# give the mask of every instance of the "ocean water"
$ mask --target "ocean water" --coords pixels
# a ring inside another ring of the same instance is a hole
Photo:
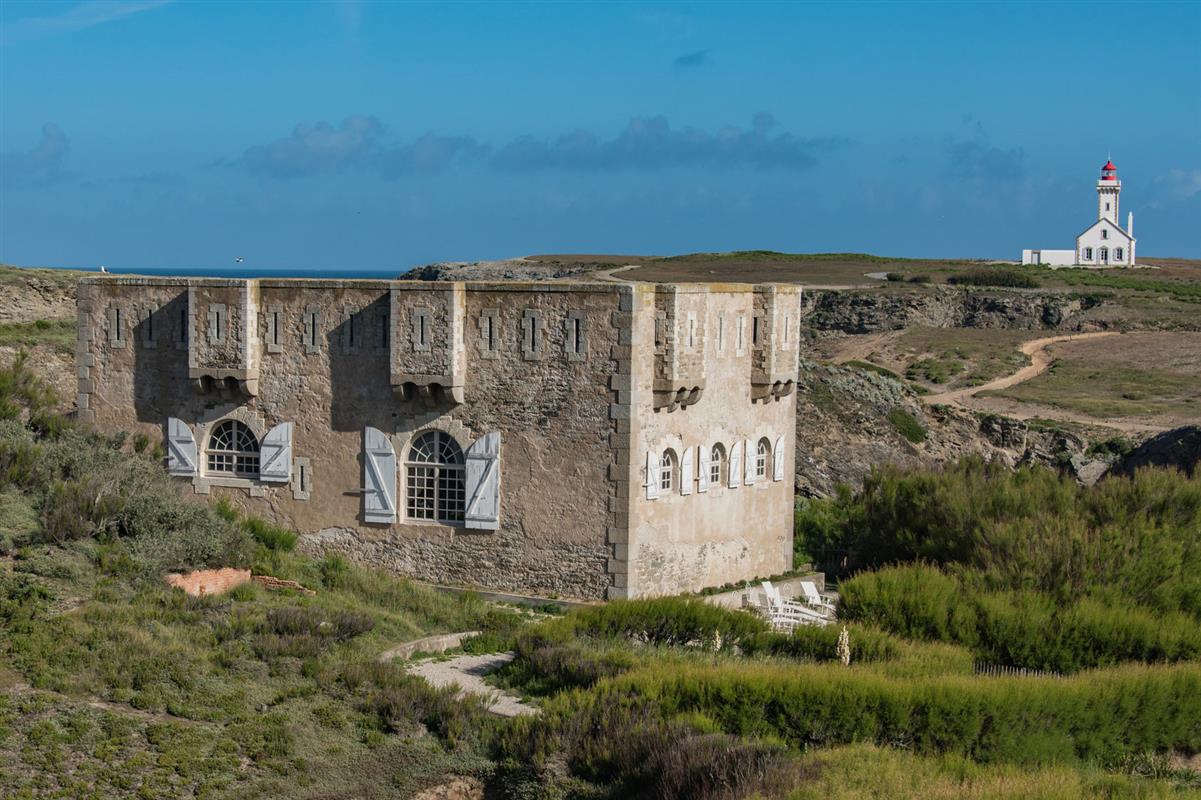
[[[405,269],[361,269],[349,268],[333,270],[295,269],[257,269],[241,265],[234,267],[141,268],[137,269],[129,269],[113,267],[108,268],[109,274],[120,275],[132,275],[162,277],[196,277],[245,279],[250,278],[349,279],[380,279],[387,280],[396,279]]]

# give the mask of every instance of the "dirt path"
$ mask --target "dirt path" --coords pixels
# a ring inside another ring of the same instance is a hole
[[[1031,359],[1032,363],[1009,375],[978,386],[923,396],[922,398],[927,404],[962,405],[963,401],[981,392],[1008,388],[1037,376],[1049,367],[1053,359],[1045,350],[1049,345],[1067,341],[1079,341],[1117,335],[1117,332],[1095,332],[1093,333],[1063,335],[1032,340],[1021,345],[1019,350]]]
[[[537,713],[536,709],[524,703],[516,696],[499,690],[485,683],[482,677],[513,660],[515,654],[507,652],[478,655],[464,655],[445,660],[434,659],[417,662],[408,668],[409,673],[423,678],[435,687],[457,685],[463,694],[479,694],[489,699],[488,710],[496,715],[511,717]]]
[[[980,392],[1008,388],[1033,378],[1047,370],[1054,359],[1046,350],[1051,345],[1070,341],[1074,342],[1119,335],[1116,331],[1070,334],[1032,340],[1021,345],[1020,351],[1031,359],[1031,363],[1014,373],[979,386],[935,394],[922,396],[923,403],[953,405],[980,411],[988,411],[1023,420],[1035,417],[1111,429],[1127,433],[1159,432],[1165,430],[1164,426],[1120,419],[1102,419],[1058,408],[998,397],[980,398],[976,396]]]

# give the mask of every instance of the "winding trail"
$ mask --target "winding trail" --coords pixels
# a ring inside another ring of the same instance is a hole
[[[1156,433],[1168,429],[1164,426],[1120,419],[1102,419],[1056,407],[1023,402],[1001,397],[977,398],[979,392],[1008,388],[1033,378],[1047,370],[1053,360],[1046,348],[1061,342],[1074,342],[1119,335],[1116,331],[1064,335],[1032,340],[1021,345],[1020,351],[1030,357],[1032,363],[1014,373],[979,386],[924,396],[920,398],[924,403],[950,405],[980,411],[991,411],[1022,420],[1039,417],[1066,422],[1111,429],[1126,433]]]
[[[1033,378],[1047,370],[1052,362],[1052,357],[1046,352],[1046,348],[1057,343],[1069,341],[1080,341],[1118,335],[1115,331],[1072,334],[1042,338],[1023,343],[1018,349],[1032,360],[1030,364],[1009,375],[978,386],[923,396],[922,398],[927,404],[962,405],[963,401],[981,392],[1008,388]]]

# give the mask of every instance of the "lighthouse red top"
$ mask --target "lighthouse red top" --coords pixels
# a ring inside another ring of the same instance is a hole
[[[1102,168],[1102,180],[1116,180],[1116,167],[1111,160],[1107,160],[1106,164]]]

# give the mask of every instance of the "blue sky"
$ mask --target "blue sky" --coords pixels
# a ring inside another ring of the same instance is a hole
[[[900,256],[1015,257],[1022,247],[1070,247],[1075,235],[1095,218],[1094,181],[1111,151],[1124,182],[1123,211],[1135,210],[1140,254],[1201,257],[1201,3],[923,4],[416,4],[353,2],[6,2],[0,5],[0,262],[70,266],[175,267],[227,265],[238,255],[259,268],[376,269],[547,252],[665,254],[703,250],[861,251]]]

